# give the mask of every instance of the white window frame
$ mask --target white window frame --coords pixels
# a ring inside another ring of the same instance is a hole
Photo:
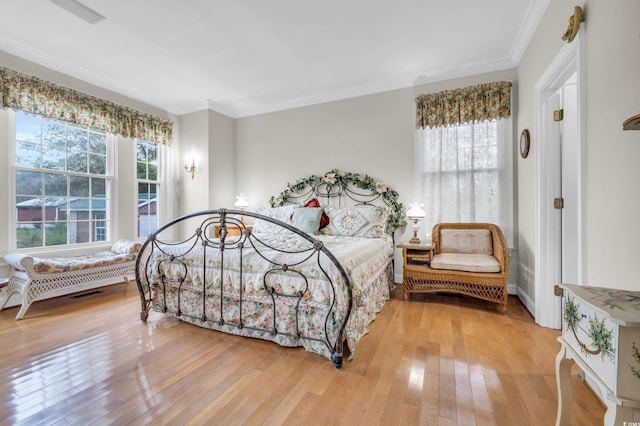
[[[138,178],[137,173],[137,147],[139,140],[135,138],[134,143],[134,163],[135,191],[135,212],[134,216],[135,224],[135,234],[137,239],[146,239],[148,236],[140,236],[140,222],[138,213],[139,187],[139,183],[152,184],[156,184],[156,229],[159,228],[164,216],[163,213],[166,209],[165,202],[166,198],[164,195],[167,170],[166,163],[166,147],[162,144],[154,144],[148,141],[145,142],[156,147],[156,161],[157,169],[156,180]]]
[[[115,161],[117,154],[117,149],[114,135],[105,131],[107,137],[106,146],[107,165],[106,174],[99,177],[106,179],[106,192],[108,201],[106,205],[107,237],[107,241],[97,241],[81,243],[21,248],[17,248],[17,238],[16,234],[17,220],[17,210],[15,205],[16,197],[16,171],[23,168],[16,166],[16,114],[15,110],[7,109],[8,148],[7,152],[9,160],[9,192],[8,209],[9,207],[8,239],[10,250],[18,252],[34,254],[45,253],[67,252],[76,248],[104,246],[106,244],[113,244],[112,236],[116,226],[113,219],[115,215],[115,197],[117,193],[114,183],[115,179]],[[37,169],[46,173],[50,169]],[[41,115],[42,119],[50,119],[45,117]],[[69,175],[73,175],[73,172],[69,173],[65,171]]]

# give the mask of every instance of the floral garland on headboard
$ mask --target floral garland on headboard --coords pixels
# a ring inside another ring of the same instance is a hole
[[[275,207],[282,206],[289,198],[294,193],[302,190],[307,187],[315,187],[321,184],[326,185],[329,191],[333,185],[343,188],[349,185],[376,193],[380,195],[388,206],[389,210],[389,232],[392,232],[399,228],[405,227],[407,223],[404,205],[398,201],[398,193],[390,188],[384,183],[376,180],[369,176],[355,173],[342,173],[337,169],[333,169],[322,176],[314,175],[298,179],[294,184],[287,183],[286,189],[277,196],[272,196],[269,200],[271,207]]]

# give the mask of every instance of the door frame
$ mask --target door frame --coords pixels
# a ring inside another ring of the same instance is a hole
[[[564,84],[573,74],[577,74],[577,123],[578,150],[575,154],[579,172],[577,185],[578,191],[578,251],[578,284],[586,283],[586,110],[585,95],[586,91],[584,41],[584,29],[580,28],[578,35],[574,40],[563,47],[544,72],[534,86],[534,127],[538,142],[535,146],[537,150],[535,170],[537,178],[536,193],[536,219],[535,224],[537,240],[534,251],[535,267],[535,322],[542,326],[557,329],[561,329],[561,307],[560,298],[554,295],[554,287],[560,281],[562,252],[554,233],[558,232],[553,204],[555,189],[560,183],[560,174],[555,170],[549,170],[549,165],[556,163],[554,157],[555,151],[544,142],[549,139],[554,126],[552,111],[546,111],[547,102]]]

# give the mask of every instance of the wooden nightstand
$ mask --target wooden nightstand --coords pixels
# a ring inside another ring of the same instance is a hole
[[[236,225],[227,225],[227,237],[229,237],[240,236],[244,229]],[[215,228],[215,238],[219,238],[219,232],[220,226],[216,225]],[[248,229],[252,230],[253,226],[251,225],[245,225],[246,229]]]
[[[407,301],[411,290],[409,283],[408,278],[416,278],[414,271],[422,266],[428,266],[431,260],[433,248],[432,244],[412,244],[407,242],[407,243],[398,244],[397,247],[403,249],[403,278],[404,300]]]

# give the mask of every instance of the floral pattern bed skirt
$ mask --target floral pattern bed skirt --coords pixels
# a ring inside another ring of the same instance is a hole
[[[270,340],[284,346],[303,346],[306,350],[331,358],[331,350],[324,342],[311,339],[299,339],[297,333],[306,337],[322,336],[335,341],[348,299],[347,292],[334,264],[323,259],[320,263],[306,262],[299,264],[300,256],[283,253],[270,253],[267,257],[295,266],[285,270],[272,270],[273,266],[253,250],[225,250],[222,262],[218,253],[210,248],[194,247],[185,255],[177,255],[178,261],[167,261],[167,255],[184,253],[184,246],[165,247],[165,254],[151,261],[151,270],[158,272],[149,276],[152,309],[176,314],[181,320],[203,327],[234,334]],[[360,339],[368,332],[370,324],[388,299],[393,285],[393,244],[391,238],[362,238],[331,236],[318,236],[342,265],[352,284],[352,308],[343,337],[353,355]],[[280,235],[271,237],[260,236],[270,245],[285,248],[309,243],[296,238]],[[323,269],[336,284],[335,297],[333,288]],[[278,333],[270,333],[269,329],[275,329]]]

